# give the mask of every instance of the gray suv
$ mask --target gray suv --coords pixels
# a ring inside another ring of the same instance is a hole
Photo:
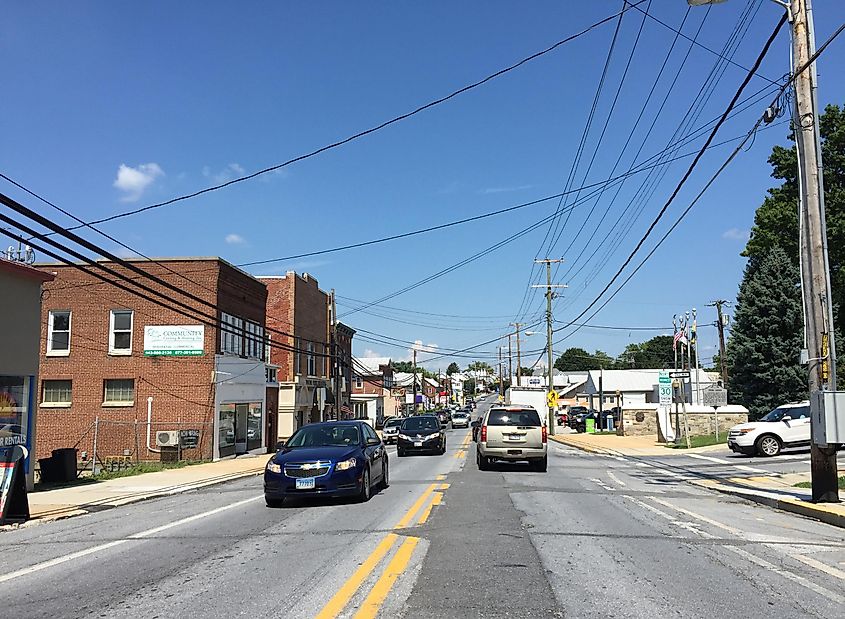
[[[532,406],[493,406],[486,413],[481,421],[476,449],[478,469],[487,470],[494,460],[509,461],[527,461],[536,472],[547,472],[547,430],[538,413]]]

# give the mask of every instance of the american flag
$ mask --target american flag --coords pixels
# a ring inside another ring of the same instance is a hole
[[[675,333],[673,341],[673,347],[677,347],[678,341],[685,345],[689,343],[685,332],[685,327]]]

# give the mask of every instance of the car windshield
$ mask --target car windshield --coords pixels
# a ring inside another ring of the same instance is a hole
[[[339,424],[337,425],[324,425],[306,426],[297,431],[285,445],[289,448],[306,447],[355,445],[360,443],[360,431],[355,425]]]
[[[809,416],[809,407],[779,407],[773,410],[761,418],[760,420],[766,422],[776,422],[782,420],[783,416],[788,416],[794,419],[804,418]]]
[[[392,428],[401,426],[401,425],[403,421],[402,419],[391,419],[386,422],[385,421],[384,427],[387,428]]]
[[[540,426],[541,422],[538,413],[534,410],[529,409],[509,410],[498,410],[494,409],[490,413],[487,424],[493,426]]]
[[[429,431],[440,431],[439,420],[429,417],[415,417],[413,418],[406,419],[402,425],[402,430],[408,432]]]

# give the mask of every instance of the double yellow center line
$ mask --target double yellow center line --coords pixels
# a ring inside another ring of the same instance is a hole
[[[395,533],[389,533],[327,603],[316,617],[318,619],[332,619],[338,616],[349,603],[359,589],[401,537],[403,541],[382,574],[372,588],[355,615],[355,619],[367,619],[376,617],[395,582],[408,566],[420,538],[411,536],[401,536]],[[442,491],[449,487],[449,483],[441,483],[446,475],[437,475],[435,483],[430,484],[394,527],[395,530],[408,528],[422,508],[416,524],[424,524],[428,519],[434,506],[442,503]]]

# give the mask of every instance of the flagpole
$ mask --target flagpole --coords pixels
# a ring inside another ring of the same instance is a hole
[[[695,388],[696,390],[695,403],[701,405],[700,377],[699,374],[699,350],[697,338],[697,321],[696,317],[697,313],[696,308],[692,308],[692,317],[693,321],[692,326],[692,342],[695,346]]]
[[[678,366],[677,336],[677,317],[676,313],[673,317],[673,342],[674,364],[674,368],[677,372]]]

